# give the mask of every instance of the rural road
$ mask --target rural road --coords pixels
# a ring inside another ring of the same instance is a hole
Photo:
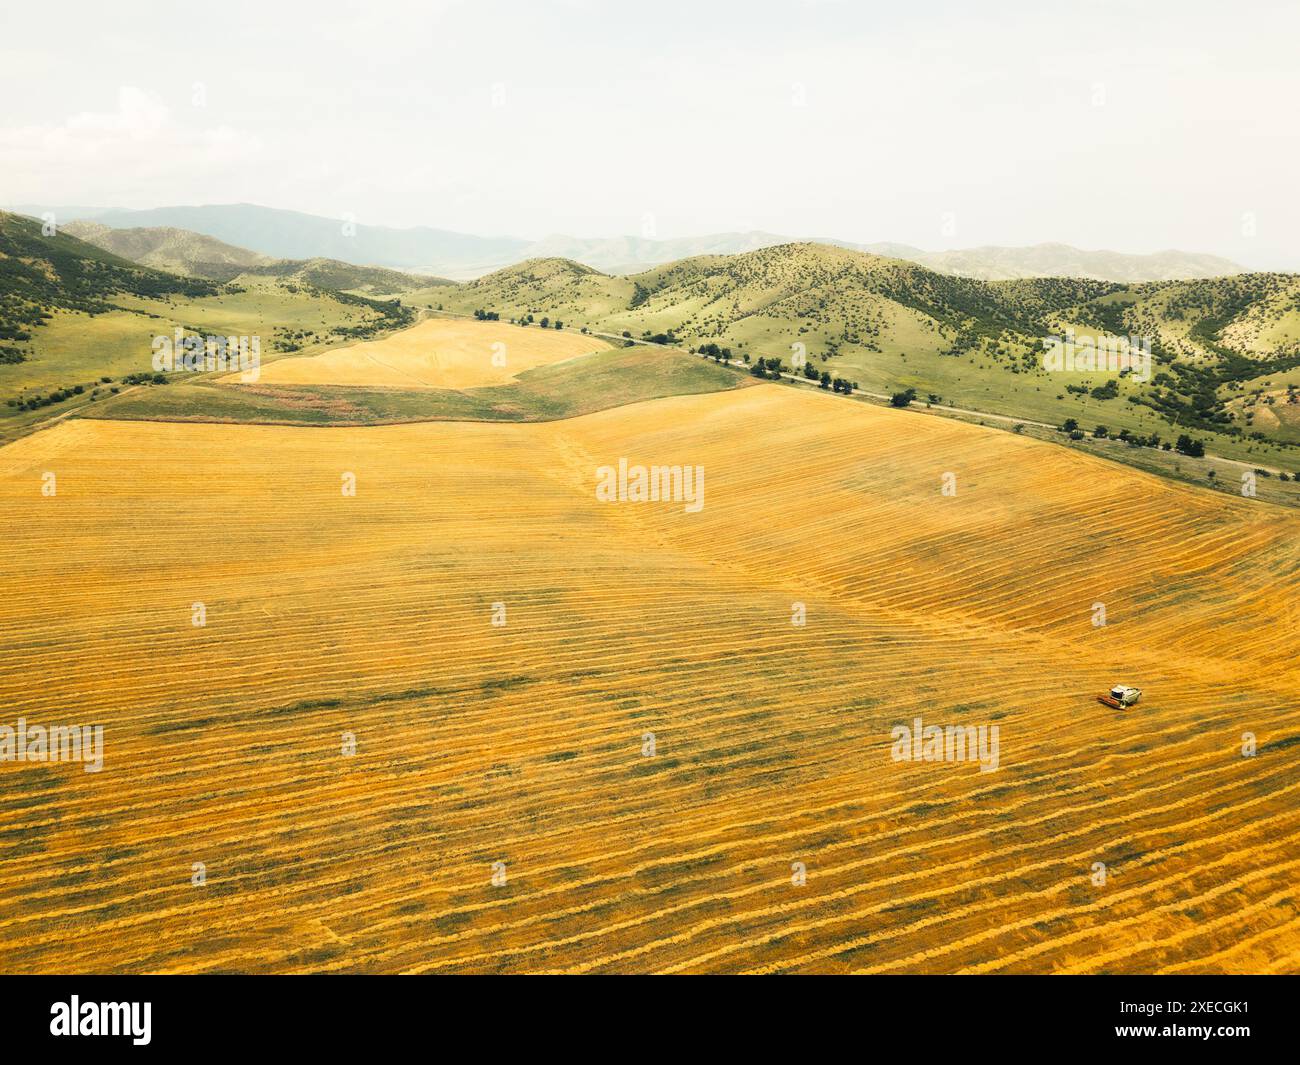
[[[1002,415],[976,409],[937,404],[932,404],[917,410],[938,411],[1012,424],[1019,424],[1052,430],[1060,429],[1056,425],[1028,419]],[[1266,470],[1275,475],[1282,473],[1280,469],[1232,459],[1206,452],[1204,458],[1248,470]],[[636,343],[674,349],[674,345],[663,344],[605,333],[591,331],[592,335],[619,341],[631,339]],[[780,378],[820,389],[820,381],[813,381],[796,374],[781,372]],[[885,401],[892,399],[889,395],[854,388],[851,394],[865,396]],[[746,365],[733,359],[723,359],[721,363],[736,368],[742,368]],[[1129,447],[1119,441],[1106,438],[1101,442],[1114,446]],[[708,360],[707,354],[698,356]]]
[[[49,428],[74,415],[82,414],[90,404],[91,400],[87,399],[80,404],[50,417],[38,420],[27,425],[11,439],[0,441],[0,447],[13,442],[18,439]],[[126,395],[142,386],[136,385],[131,385],[122,389],[114,395]]]

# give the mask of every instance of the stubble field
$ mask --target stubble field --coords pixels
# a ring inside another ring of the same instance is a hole
[[[1035,440],[766,384],[727,393],[669,398],[539,425],[457,423],[344,428],[69,421],[0,450],[0,497],[7,549],[0,558],[0,722],[103,723],[104,771],[64,764],[0,764],[0,971],[809,972],[1300,971],[1300,811],[1299,520],[1293,511],[1201,493]],[[704,506],[597,502],[594,471],[619,461],[705,467]],[[924,722],[999,726],[1000,766],[892,761],[891,728]],[[1120,679],[1144,688],[1143,702],[1121,714],[1093,697]],[[43,473],[56,473],[57,495],[41,495]]]

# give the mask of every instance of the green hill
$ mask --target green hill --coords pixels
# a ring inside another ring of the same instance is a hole
[[[397,295],[409,292],[454,285],[450,280],[380,267],[360,266],[333,259],[318,258],[309,260],[279,260],[267,265],[249,269],[246,273],[271,276],[335,291],[359,293],[378,296]]]
[[[508,320],[551,319],[632,341],[655,340],[693,350],[714,344],[744,359],[806,360],[811,368],[885,396],[911,389],[919,400],[1059,426],[1073,419],[1081,430],[1162,446],[1190,433],[1217,454],[1294,470],[1300,441],[1300,275],[1257,273],[1210,279],[1129,283],[1053,277],[989,281],[940,273],[909,261],[824,244],[785,244],[734,255],[698,255],[618,277],[561,257],[532,259],[464,284],[328,259],[251,261],[242,249],[187,241],[171,232],[155,252],[191,253],[190,266],[218,251],[238,273],[226,280],[186,278],[139,265],[64,233],[46,238],[37,221],[0,214],[0,400],[0,436],[5,418],[68,402],[78,384],[95,391],[102,376],[137,378],[149,367],[149,339],[178,325],[195,332],[261,335],[265,358],[313,352],[410,323],[417,307],[455,313],[492,312]],[[1128,338],[1151,349],[1149,374],[1102,367],[1059,372],[1044,365],[1049,337]],[[645,372],[641,361],[625,372]]]
[[[66,234],[43,236],[39,221],[0,211],[0,364],[14,365],[28,360],[33,334],[40,330],[59,309],[94,315],[112,309],[115,298],[126,293],[152,299],[179,296],[195,297],[214,294],[215,288],[208,282],[183,278],[143,267]]]
[[[118,293],[129,292],[148,296],[212,294],[213,286],[202,281],[185,279],[137,264],[65,233],[44,237],[40,221],[0,211],[0,298],[6,323],[26,321],[34,325],[37,312],[55,307],[71,307],[88,310],[106,306],[106,300]]]
[[[346,279],[330,271],[330,264],[299,263],[258,267],[226,283],[175,274],[139,265],[65,232],[45,237],[37,220],[0,212],[0,442],[13,438],[45,418],[76,411],[128,389],[161,387],[181,374],[154,378],[153,338],[181,329],[187,334],[257,337],[263,360],[291,353],[310,353],[403,326],[414,320],[414,312],[399,301],[373,299],[359,293],[330,289],[324,282],[378,283],[388,272],[349,267]]]
[[[226,282],[247,268],[273,264],[275,260],[270,257],[225,243],[212,237],[173,227],[132,228],[116,229],[95,221],[72,221],[61,227],[61,231],[144,266],[182,275]]]
[[[770,247],[735,256],[698,256],[617,278],[559,258],[525,262],[449,290],[439,298],[449,310],[489,310],[511,319],[533,314],[632,338],[665,337],[693,347],[712,342],[743,355],[791,360],[802,353],[816,367],[883,394],[913,388],[919,395],[990,412],[1058,424],[1072,417],[1087,428],[1167,439],[1191,430],[1216,439],[1221,452],[1272,458],[1290,467],[1297,460],[1281,446],[1300,442],[1295,418],[1252,416],[1240,394],[1253,389],[1263,395],[1300,362],[1300,275],[1244,274],[1224,278],[1127,284],[1070,277],[988,281],[942,274],[914,263],[827,245],[802,243]],[[1131,337],[1149,343],[1152,355],[1150,380],[1117,371],[1051,373],[1042,365],[1046,338],[1068,331],[1084,337]]]

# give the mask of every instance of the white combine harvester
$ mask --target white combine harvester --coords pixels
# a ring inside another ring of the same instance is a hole
[[[1108,694],[1098,696],[1098,701],[1115,709],[1126,709],[1138,702],[1142,693],[1140,689],[1117,683]]]

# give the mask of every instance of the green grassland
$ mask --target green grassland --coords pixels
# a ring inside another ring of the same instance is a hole
[[[147,300],[127,294],[116,298],[117,309],[94,314],[57,308],[45,326],[35,333],[26,361],[0,367],[0,398],[51,389],[63,384],[92,383],[105,374],[115,377],[152,371],[152,341],[156,335],[172,335],[176,326],[204,334],[261,336],[263,359],[275,354],[276,342],[298,342],[300,332],[310,339],[301,348],[322,347],[347,338],[335,332],[337,326],[349,327],[374,322],[376,314],[302,291],[293,292],[259,278],[246,290],[184,301]]]
[[[283,275],[266,271],[239,275],[223,283],[174,275],[140,266],[66,234],[44,236],[37,221],[0,213],[0,442],[10,440],[54,417],[88,413],[119,396],[167,386],[140,383],[138,378],[153,374],[153,339],[160,335],[173,336],[178,326],[190,334],[258,337],[264,362],[294,354],[310,354],[407,326],[416,314],[396,300],[383,301],[314,285],[307,277],[360,285],[383,279],[392,272],[320,275],[301,269]],[[187,374],[169,374],[172,382],[192,377]]]
[[[309,355],[409,324],[406,318],[390,318],[369,308],[340,302],[333,294],[303,290],[291,291],[269,279],[249,279],[245,287],[187,301],[156,301],[128,295],[117,297],[118,308],[93,314],[57,307],[29,343],[24,362],[0,365],[0,442],[13,438],[43,420],[76,410],[88,414],[91,405],[109,400],[128,387],[134,392],[171,387],[133,384],[124,378],[152,373],[152,339],[158,335],[173,335],[176,326],[205,335],[260,337],[263,364],[293,354]],[[39,407],[25,409],[20,405],[52,394],[68,397]],[[166,377],[175,383],[195,375],[174,372]]]

